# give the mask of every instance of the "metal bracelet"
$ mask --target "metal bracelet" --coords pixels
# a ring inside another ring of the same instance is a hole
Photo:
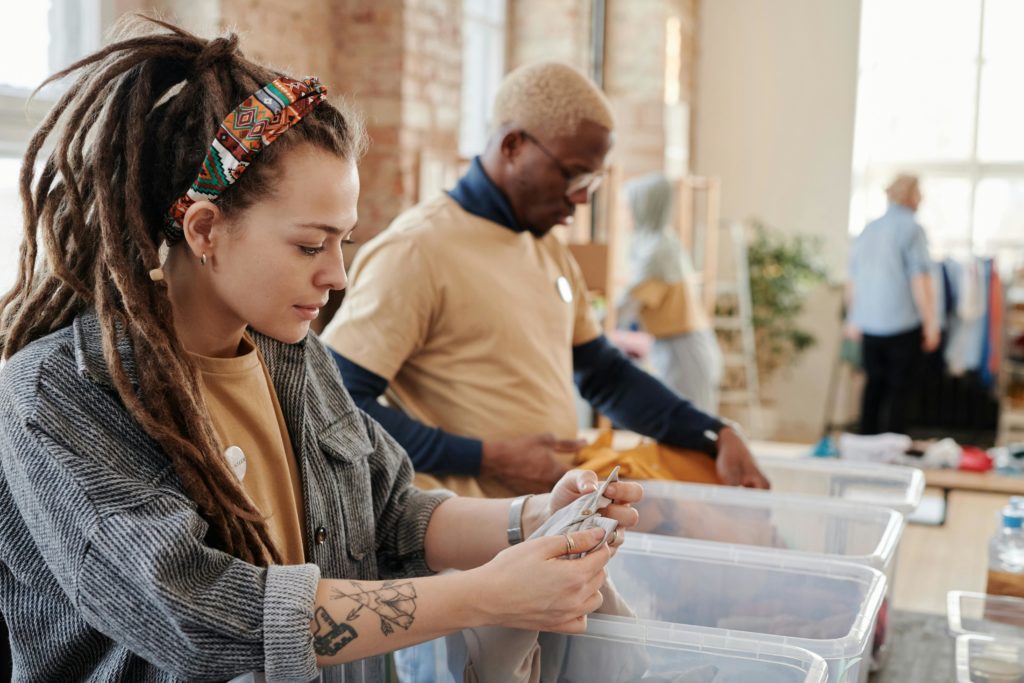
[[[509,545],[514,545],[523,541],[522,515],[526,501],[534,495],[532,494],[526,494],[513,499],[510,505],[509,510],[507,533],[507,537]]]

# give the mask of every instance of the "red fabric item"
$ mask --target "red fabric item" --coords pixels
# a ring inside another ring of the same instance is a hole
[[[961,471],[984,472],[991,470],[993,466],[992,460],[986,451],[977,447],[971,446],[963,446],[959,469]]]
[[[990,350],[988,362],[991,375],[997,378],[999,372],[1002,349],[1002,333],[1004,301],[1001,283],[994,260],[993,260],[990,283],[989,310],[989,336]]]

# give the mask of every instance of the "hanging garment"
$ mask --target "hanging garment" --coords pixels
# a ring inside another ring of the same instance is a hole
[[[935,317],[937,323],[941,329],[947,329],[947,311],[946,304],[947,298],[945,290],[945,285],[944,270],[941,263],[933,261],[931,265],[930,273],[933,284],[935,295],[933,303],[933,310]]]
[[[990,387],[993,379],[989,371],[989,361],[991,353],[992,343],[991,325],[992,321],[991,299],[993,263],[991,259],[986,259],[983,264],[984,279],[985,285],[984,291],[985,309],[981,334],[982,340],[977,366],[979,370],[981,380],[984,386]]]
[[[969,371],[974,371],[979,369],[986,332],[986,312],[988,305],[988,282],[984,265],[981,259],[973,258],[962,268],[958,292],[957,321],[951,332],[946,351],[946,360],[951,376],[960,376]]]
[[[988,377],[987,385],[992,386],[998,376],[1002,355],[1003,335],[1004,297],[1003,287],[994,259],[991,266],[991,275],[989,291],[989,313],[988,317],[989,325],[988,329],[989,349],[987,366],[985,370]]]

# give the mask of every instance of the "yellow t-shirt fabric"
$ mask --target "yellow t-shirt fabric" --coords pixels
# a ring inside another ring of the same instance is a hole
[[[266,519],[269,534],[281,554],[282,564],[301,564],[305,562],[304,539],[304,503],[300,471],[292,447],[287,427],[272,383],[262,358],[250,339],[245,337],[236,358],[217,358],[190,354],[200,371],[203,394],[223,453],[230,446],[238,446],[245,455],[245,470],[241,480],[242,487]]]
[[[630,296],[640,304],[638,316],[643,330],[658,338],[666,338],[709,328],[709,321],[707,315],[688,284],[682,281],[670,283],[657,279],[649,279],[630,289]]]
[[[455,434],[485,440],[548,432],[559,438],[574,438],[578,430],[572,374],[572,347],[595,339],[602,333],[589,305],[581,271],[565,245],[551,234],[539,239],[465,212],[451,197],[443,195],[409,210],[358,252],[353,265],[343,306],[321,337],[350,361],[390,381],[388,400],[415,419]],[[509,490],[498,482],[457,477],[441,477],[442,484],[465,495],[507,495]],[[416,481],[426,487],[437,482],[421,476]]]

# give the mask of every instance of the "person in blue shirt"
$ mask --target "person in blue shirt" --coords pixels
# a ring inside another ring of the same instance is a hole
[[[922,198],[917,177],[901,174],[887,187],[888,209],[884,215],[869,223],[853,244],[849,263],[847,336],[862,338],[862,362],[867,379],[862,401],[861,432],[866,435],[887,432],[906,433],[906,409],[920,365],[923,352],[933,352],[940,344],[940,330],[935,310],[931,265],[925,232],[914,217]]]
[[[558,224],[567,224],[603,178],[614,127],[610,106],[602,92],[578,71],[562,64],[542,63],[519,68],[506,77],[495,98],[493,132],[487,147],[452,191],[411,208],[361,249],[355,260],[344,303],[322,337],[333,349],[346,386],[360,407],[380,422],[407,450],[418,473],[462,494],[496,496],[544,490],[572,464],[572,452],[579,448],[573,381],[584,399],[619,425],[677,447],[702,450],[716,456],[719,476],[728,484],[768,487],[739,431],[698,409],[631,362],[605,339],[589,305],[579,267],[551,229]],[[377,402],[386,391],[390,408]]]

